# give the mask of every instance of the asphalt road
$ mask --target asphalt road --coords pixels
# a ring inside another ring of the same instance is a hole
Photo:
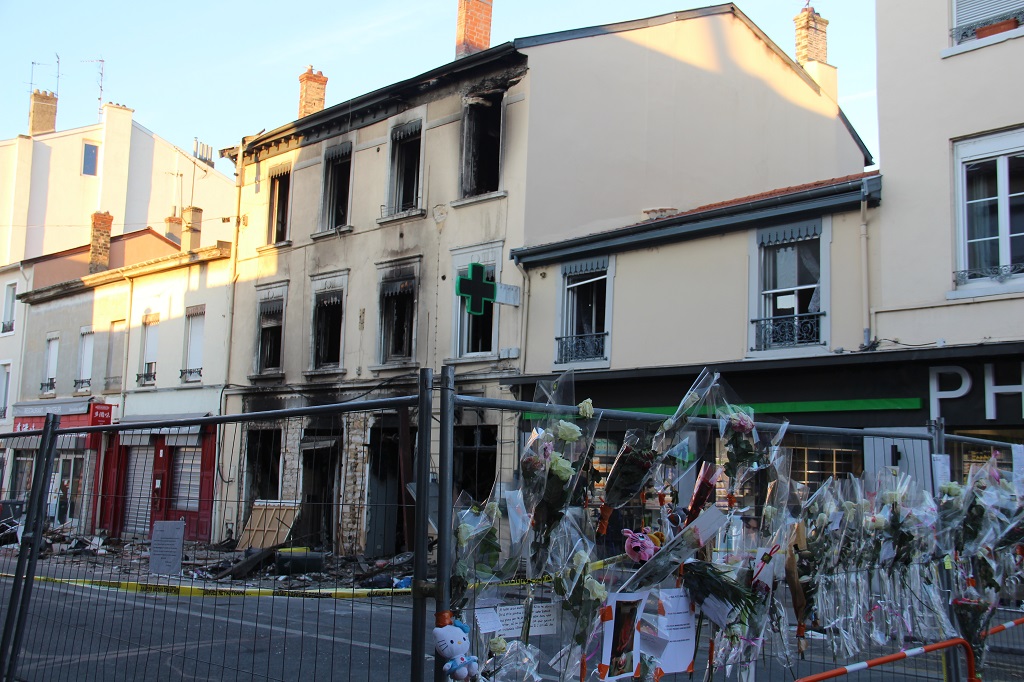
[[[103,589],[36,582],[32,595],[29,621],[17,677],[31,682],[144,680],[175,681],[354,680],[408,680],[410,671],[411,602],[408,598],[363,600],[303,599],[279,597],[222,597],[186,598],[157,595],[143,595]],[[0,594],[6,607],[10,591],[10,581],[4,580]]]

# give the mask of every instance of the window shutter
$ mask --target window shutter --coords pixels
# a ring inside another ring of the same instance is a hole
[[[607,270],[608,266],[608,255],[583,260],[575,261],[562,264],[562,272],[563,276],[593,273]]]
[[[419,134],[421,129],[421,121],[418,119],[401,125],[396,126],[392,128],[391,137],[393,141],[400,141]]]
[[[955,7],[955,26],[961,26],[994,18],[1021,8],[1021,0],[956,0]]]
[[[271,167],[268,172],[268,178],[273,178],[288,175],[291,171],[291,165],[286,163],[284,164],[279,164]]]
[[[325,162],[337,159],[347,158],[351,156],[352,146],[352,142],[343,142],[327,148],[324,155]]]

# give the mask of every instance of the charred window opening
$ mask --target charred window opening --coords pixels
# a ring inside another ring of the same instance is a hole
[[[498,91],[466,97],[463,118],[463,164],[462,191],[464,198],[499,191],[500,175],[502,116],[502,101],[504,92]]]
[[[314,309],[314,364],[315,368],[335,367],[341,365],[342,316],[343,310],[342,293],[339,289],[316,294]]]
[[[351,185],[351,143],[344,143],[328,149],[325,155],[326,170],[325,185],[325,217],[323,229],[328,230],[346,226],[350,222],[348,214],[350,185]]]
[[[268,236],[268,243],[273,244],[283,242],[288,239],[288,207],[290,184],[290,166],[279,166],[271,169],[270,174],[270,212]]]
[[[383,363],[408,361],[412,359],[415,315],[415,307],[416,281],[414,277],[406,274],[407,268],[399,268],[381,281],[381,304],[382,358]]]
[[[247,435],[248,488],[250,499],[275,500],[280,498],[281,430],[250,430]]]
[[[497,425],[475,425],[471,426],[455,426],[453,448],[454,455],[453,470],[457,487],[471,495],[474,501],[481,502],[490,495],[496,477]]]
[[[261,302],[259,310],[259,320],[260,324],[259,337],[259,350],[258,355],[260,372],[279,370],[281,366],[283,326],[283,299],[277,299]]]
[[[392,131],[392,190],[391,213],[398,213],[418,208],[421,124],[420,120],[395,127]]]

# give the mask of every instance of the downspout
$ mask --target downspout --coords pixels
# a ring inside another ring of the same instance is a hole
[[[520,262],[516,261],[516,265],[523,277],[523,307],[521,317],[521,337],[520,341],[522,374],[526,374],[527,346],[527,333],[530,296],[530,280],[528,272]]]
[[[130,334],[133,306],[133,297],[134,281],[130,275],[124,275],[129,283],[129,288],[128,305],[125,323],[125,335],[122,367],[121,416],[122,420],[126,412],[127,390],[126,389],[128,377],[129,376],[127,370],[129,354],[131,333]]]
[[[871,343],[871,321],[870,312],[871,308],[869,298],[870,294],[868,256],[868,245],[867,198],[866,193],[862,197],[860,204],[860,242],[862,317],[863,339],[862,349],[868,347]]]
[[[226,415],[226,388],[230,385],[234,310],[237,279],[238,246],[241,223],[241,195],[243,184],[245,137],[243,136],[235,162],[236,209],[234,239],[232,245],[230,284],[228,304],[227,357],[219,402],[220,416]],[[225,477],[221,469],[223,461],[225,429],[221,426],[217,445],[216,460],[215,464],[217,471],[218,484],[223,492],[225,486],[229,485],[233,479]],[[219,527],[211,518],[211,528]],[[227,521],[223,519],[218,519],[222,525]],[[225,499],[222,494],[218,499]]]

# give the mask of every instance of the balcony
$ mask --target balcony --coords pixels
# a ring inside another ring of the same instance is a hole
[[[585,361],[598,361],[607,360],[606,347],[608,331],[594,334],[584,334],[560,337],[556,337],[557,351],[556,363],[563,364]]]
[[[953,274],[955,287],[959,287],[974,281],[982,279],[988,279],[1001,285],[1014,276],[1024,274],[1024,263],[1014,263],[1007,265],[993,266],[981,268],[956,271]]]
[[[49,378],[40,383],[40,393],[51,393],[55,392],[55,385],[56,381],[55,378]]]
[[[807,313],[802,314],[755,319],[750,322],[754,325],[755,336],[752,351],[759,351],[821,344],[821,321],[826,313]]]
[[[77,392],[83,392],[91,389],[91,378],[83,378],[74,380],[74,390]]]
[[[180,378],[183,383],[197,382],[201,380],[202,374],[202,367],[198,368],[189,368],[180,370]]]

